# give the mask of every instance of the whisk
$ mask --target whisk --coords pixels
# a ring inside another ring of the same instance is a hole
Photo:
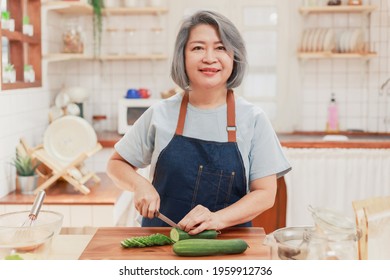
[[[45,190],[44,192],[43,190],[39,192],[35,199],[32,207],[29,214],[27,219],[24,222],[21,227],[29,227],[33,226],[34,221],[37,219],[39,212],[43,203],[43,201],[45,197]]]

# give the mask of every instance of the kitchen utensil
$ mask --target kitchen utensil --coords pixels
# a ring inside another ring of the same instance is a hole
[[[27,226],[31,227],[37,218],[44,200],[46,193],[45,195],[45,191],[40,191],[37,195],[35,199],[32,207],[28,216],[28,218],[21,226],[21,227],[25,227]]]
[[[155,216],[169,225],[175,228],[179,228],[180,230],[180,226],[164,215],[162,213],[158,212],[157,212]]]
[[[80,114],[80,109],[78,105],[74,103],[69,103],[66,107],[66,113],[69,115],[79,116]]]
[[[56,96],[55,101],[55,105],[59,108],[65,108],[66,106],[70,101],[70,97],[63,91],[62,91]]]
[[[30,232],[29,228],[33,226],[34,223],[37,218],[44,199],[45,197],[45,193],[44,191],[40,191],[37,195],[34,201],[33,205],[27,218],[23,223],[20,230],[16,232],[16,237],[19,239],[25,239],[26,235],[28,235],[32,232]]]
[[[70,163],[74,160],[81,154],[92,150],[97,145],[97,136],[92,126],[84,119],[80,117],[68,115],[58,119],[51,123],[44,133],[44,138],[43,145],[44,149],[52,158],[56,159],[64,166]]]
[[[85,88],[81,87],[68,87],[70,88],[65,88],[64,91],[69,97],[70,98],[70,102],[78,103],[82,103],[83,102],[87,99],[89,95],[89,91]]]

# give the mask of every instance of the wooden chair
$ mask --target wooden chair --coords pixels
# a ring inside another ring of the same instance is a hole
[[[45,177],[44,181],[34,192],[36,193],[49,187],[59,179],[64,179],[72,185],[79,191],[84,194],[88,194],[90,192],[89,188],[84,185],[88,180],[92,179],[96,182],[100,182],[100,178],[93,172],[86,171],[84,167],[84,161],[102,149],[101,143],[97,143],[95,147],[92,150],[82,153],[71,162],[69,164],[65,165],[61,163],[47,153],[42,145],[33,148],[29,147],[23,137],[20,141],[21,145],[27,153],[34,159],[36,159],[46,166],[49,170],[49,175],[43,175],[39,172],[37,172],[41,177]]]
[[[377,259],[389,259],[390,255],[390,243],[389,239],[390,233],[390,196],[386,196],[382,197],[374,197],[361,200],[352,201],[353,208],[355,213],[356,225],[360,232],[360,237],[358,241],[358,256],[360,260]]]
[[[271,233],[277,229],[282,228],[286,226],[286,219],[287,197],[287,190],[285,181],[284,177],[277,178],[277,191],[274,206],[256,217],[252,221],[252,225],[256,227],[263,227],[266,233],[267,234]]]

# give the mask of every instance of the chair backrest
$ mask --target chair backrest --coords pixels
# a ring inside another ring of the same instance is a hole
[[[352,202],[355,213],[357,227],[361,230],[361,236],[358,242],[358,249],[359,259],[363,260],[374,259],[390,259],[390,196],[386,197],[376,197]]]

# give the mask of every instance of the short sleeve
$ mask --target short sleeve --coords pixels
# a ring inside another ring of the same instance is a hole
[[[127,161],[134,166],[139,168],[143,168],[149,165],[151,161],[152,154],[154,149],[155,129],[152,123],[153,111],[153,107],[149,107],[145,112],[134,124],[118,142],[114,146],[115,150]]]
[[[276,174],[278,178],[281,177],[291,170],[291,166],[285,156],[278,138],[269,120],[263,111],[256,113],[254,128],[254,135],[252,139],[249,156],[250,168],[249,181]]]

